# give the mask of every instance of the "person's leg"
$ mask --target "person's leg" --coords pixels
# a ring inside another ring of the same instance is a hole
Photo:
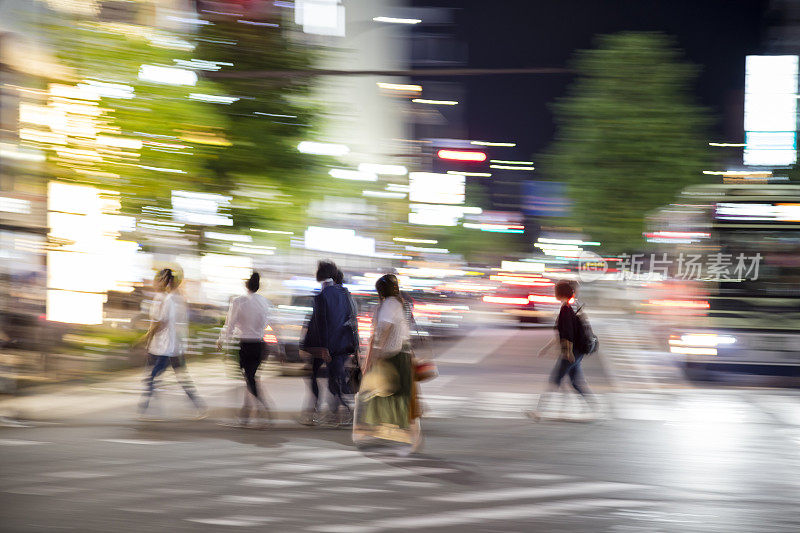
[[[331,413],[335,413],[339,412],[339,406],[341,403],[341,396],[342,382],[340,374],[344,372],[344,362],[343,357],[339,355],[335,356],[331,355],[331,360],[327,362],[328,374],[328,391],[330,395],[328,398],[328,407]]]
[[[581,356],[569,370],[568,374],[570,378],[572,386],[581,396],[584,400],[589,408],[597,414],[601,414],[603,411],[602,405],[596,395],[591,392],[584,377],[581,364],[583,356]]]
[[[548,380],[548,384],[546,389],[540,396],[535,409],[531,414],[536,418],[538,418],[547,402],[546,399],[548,398],[559,389],[560,385],[568,370],[570,365],[570,362],[560,356],[552,370]]]
[[[344,367],[346,355],[331,356],[331,360],[327,363],[328,375],[328,387],[330,394],[329,405],[332,413],[338,413],[340,406],[344,406],[347,411],[351,410],[344,400],[343,394],[345,387]]]
[[[170,358],[166,356],[160,356],[148,355],[148,363],[151,367],[150,371],[145,380],[145,390],[140,405],[140,412],[143,413],[148,409],[150,401],[154,393],[155,383],[155,379],[165,370]]]
[[[264,344],[260,342],[248,342],[242,344],[242,353],[241,362],[243,371],[247,385],[248,396],[255,402],[260,411],[265,411],[269,414],[271,410],[262,391],[257,378],[257,373],[264,358],[265,348]]]
[[[311,411],[315,413],[319,410],[320,402],[320,393],[318,381],[320,370],[324,363],[322,359],[318,357],[312,357],[312,365],[310,379],[310,384],[312,395],[312,406]]]
[[[240,367],[243,373],[248,391],[253,397],[258,398],[258,393],[255,377],[260,364],[260,355],[258,351],[259,346],[255,343],[248,343],[242,342],[240,346]]]
[[[572,387],[584,398],[588,398],[589,391],[582,373],[581,367],[581,363],[583,356],[580,356],[576,358],[575,362],[570,365],[568,371],[568,375],[570,379]]]
[[[184,355],[170,357],[168,358],[178,381],[181,385],[187,395],[198,410],[205,410],[205,403],[200,399],[193,381],[189,375],[187,369]]]
[[[242,409],[240,409],[239,416],[239,424],[247,424],[249,420],[253,404],[252,397],[250,390],[250,384],[248,380],[248,353],[247,346],[243,343],[240,342],[239,359],[239,363],[240,369],[245,380],[246,386],[244,392]]]

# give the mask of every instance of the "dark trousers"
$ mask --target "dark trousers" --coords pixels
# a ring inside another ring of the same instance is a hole
[[[262,341],[240,341],[239,364],[245,379],[248,391],[256,398],[260,398],[256,377],[257,372],[264,359],[265,349],[265,343]]]
[[[585,381],[583,377],[580,365],[584,355],[576,355],[575,360],[571,362],[561,356],[558,361],[551,374],[550,381],[555,387],[560,385],[565,376],[569,376],[573,388],[582,396],[586,396],[588,392]]]
[[[348,411],[350,408],[343,397],[347,390],[345,371],[345,364],[348,358],[348,355],[337,355],[331,357],[330,361],[326,363],[322,358],[314,357],[312,360],[312,370],[310,378],[311,391],[313,395],[314,409],[315,411],[319,409],[320,399],[320,392],[318,382],[318,378],[322,367],[325,363],[328,373],[328,389],[331,395],[329,402],[331,411],[338,411],[339,407],[344,406]]]
[[[146,410],[154,393],[156,379],[168,366],[172,366],[177,378],[187,395],[196,406],[201,409],[204,405],[197,394],[194,384],[186,371],[186,365],[184,356],[170,356],[156,355],[148,354],[148,363],[151,367],[149,374],[145,380],[146,385],[145,389],[145,393],[140,406],[141,410]]]

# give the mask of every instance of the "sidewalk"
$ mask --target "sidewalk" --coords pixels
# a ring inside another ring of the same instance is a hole
[[[142,392],[143,369],[121,372],[105,381],[88,384],[66,384],[32,387],[17,396],[0,399],[0,418],[16,420],[50,421],[76,420],[91,414],[92,420],[107,422],[117,420],[129,420],[136,415],[136,408]],[[222,419],[233,418],[241,406],[244,392],[244,383],[236,366],[220,357],[210,360],[189,362],[188,371],[194,381],[201,396],[209,406],[209,417]],[[285,377],[278,375],[277,365],[265,364],[260,374],[262,389],[269,395],[277,419],[292,419],[300,413],[307,399],[308,387],[306,380],[300,377]],[[162,412],[165,417],[185,417],[191,413],[191,404],[169,368],[161,377],[161,384],[152,402],[154,413]]]

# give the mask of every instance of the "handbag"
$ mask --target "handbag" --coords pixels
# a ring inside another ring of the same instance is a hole
[[[372,366],[362,377],[360,392],[367,399],[375,396],[382,397],[391,396],[398,389],[399,377],[396,370],[389,364],[381,360],[377,360]]]
[[[414,378],[416,382],[423,382],[431,380],[438,376],[438,369],[435,363],[429,360],[420,360],[415,358],[413,362]]]
[[[354,394],[358,392],[361,386],[363,375],[359,360],[359,356],[355,354],[351,356],[347,382],[349,393]]]

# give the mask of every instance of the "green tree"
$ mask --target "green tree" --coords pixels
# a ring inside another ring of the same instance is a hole
[[[544,173],[550,178],[566,181],[572,202],[572,218],[589,234],[610,250],[623,251],[641,248],[645,217],[648,212],[672,201],[677,193],[686,186],[700,181],[708,160],[705,131],[710,122],[706,110],[695,103],[690,91],[697,72],[696,67],[683,61],[671,38],[660,33],[630,32],[599,37],[598,48],[579,52],[574,63],[578,75],[567,96],[556,103],[554,109],[558,129],[556,139],[547,153],[540,158]]]
[[[319,110],[311,101],[312,81],[308,76],[271,79],[217,77],[214,82],[228,95],[239,99],[229,105],[218,106],[230,125],[227,136],[233,144],[207,166],[220,182],[229,183],[239,191],[235,216],[237,225],[299,230],[304,225],[308,201],[324,193],[329,182],[324,163],[334,164],[333,158],[316,156],[300,153],[297,148],[300,141],[312,139]],[[244,24],[231,17],[216,17],[212,24],[201,26],[195,57],[220,64],[224,73],[234,73],[238,71],[286,71],[310,69],[316,56],[314,47],[297,42],[286,28]]]
[[[75,79],[65,81],[67,86],[94,88],[100,92],[99,108],[103,112],[94,119],[93,139],[86,140],[86,131],[68,135],[67,145],[97,151],[84,160],[74,158],[66,161],[55,146],[53,173],[55,177],[102,186],[122,192],[123,209],[132,214],[139,215],[143,206],[170,208],[172,190],[181,189],[225,193],[230,185],[221,181],[207,168],[230,143],[226,138],[227,123],[225,116],[217,111],[216,105],[197,100],[191,95],[220,93],[214,83],[201,78],[192,83],[192,70],[172,71],[188,75],[188,81],[182,84],[155,82],[139,75],[143,66],[176,68],[191,61],[193,43],[174,34],[145,26],[130,24],[112,24],[88,20],[57,19],[52,28],[54,41],[58,44],[59,58],[73,73]],[[112,142],[135,143],[104,147],[101,139]]]

